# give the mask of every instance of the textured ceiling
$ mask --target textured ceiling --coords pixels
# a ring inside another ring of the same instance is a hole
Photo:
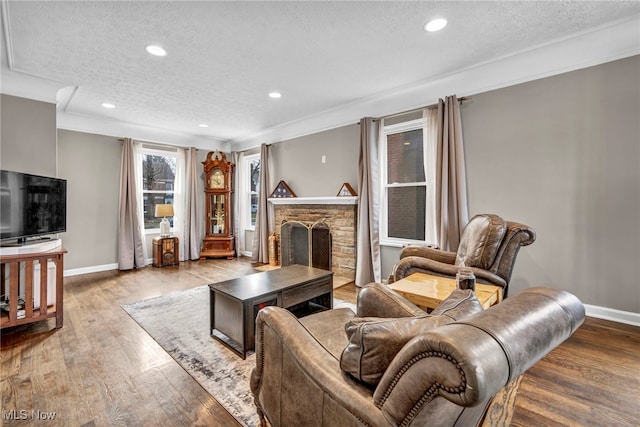
[[[59,107],[64,113],[119,121],[189,134],[204,135],[222,141],[232,141],[287,123],[323,113],[366,98],[465,69],[639,14],[640,1],[490,2],[202,2],[3,1],[3,21],[6,55],[3,59],[3,70],[57,82],[67,90],[61,91]],[[425,33],[422,28],[429,19],[443,15],[450,23],[441,33]],[[161,44],[169,53],[165,58],[152,57],[144,51],[145,44]],[[282,99],[272,100],[266,95],[273,90],[282,92]],[[107,100],[118,107],[109,111],[100,106]],[[197,127],[207,122],[209,129]]]

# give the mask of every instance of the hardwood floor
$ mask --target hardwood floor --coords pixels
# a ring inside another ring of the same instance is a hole
[[[95,426],[156,426],[235,426],[240,425],[148,335],[120,308],[122,304],[247,274],[253,271],[253,266],[245,259],[213,260],[181,263],[179,267],[155,268],[151,267],[131,272],[112,271],[65,278],[64,288],[65,302],[64,328],[53,331],[54,320],[3,330],[1,334],[1,371],[2,425]],[[640,421],[640,328],[589,318],[573,336],[527,372],[516,400],[517,407],[511,426],[591,426],[638,425]],[[335,297],[354,302],[357,289],[352,283],[335,290]],[[55,412],[55,421],[34,420],[32,411],[40,411],[41,418]],[[12,422],[6,418],[27,417],[25,421]]]
[[[512,426],[640,426],[640,327],[587,317],[585,323],[565,342],[527,371],[522,382],[516,403],[516,410],[512,422]]]

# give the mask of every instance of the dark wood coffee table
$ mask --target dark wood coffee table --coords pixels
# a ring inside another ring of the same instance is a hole
[[[223,343],[244,358],[247,352],[255,348],[255,319],[259,310],[267,306],[278,306],[288,309],[298,317],[304,316],[315,312],[333,308],[333,272],[300,265],[292,265],[209,285],[210,291],[210,330],[211,336]]]

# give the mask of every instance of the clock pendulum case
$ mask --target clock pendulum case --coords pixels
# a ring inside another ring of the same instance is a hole
[[[231,260],[235,254],[232,216],[233,190],[232,186],[233,178],[234,164],[227,161],[224,153],[217,150],[213,152],[208,152],[206,160],[203,164],[205,176],[205,225],[206,233],[203,240],[200,258],[215,257],[225,257]]]

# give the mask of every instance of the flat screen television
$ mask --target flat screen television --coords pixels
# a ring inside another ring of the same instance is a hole
[[[0,170],[0,240],[5,244],[10,239],[16,239],[18,243],[26,243],[28,238],[49,235],[66,231],[66,180],[57,178],[29,174],[6,170]]]

